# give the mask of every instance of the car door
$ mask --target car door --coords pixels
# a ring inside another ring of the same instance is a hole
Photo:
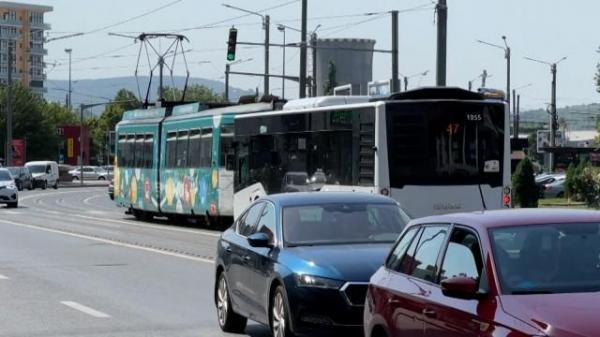
[[[427,309],[437,314],[430,318],[425,331],[425,337],[445,336],[450,337],[478,337],[491,336],[494,329],[494,318],[497,307],[496,301],[492,298],[484,298],[480,300],[468,300],[449,297],[443,294],[440,285],[431,289],[432,293],[427,304]],[[484,263],[482,258],[480,240],[475,232],[465,227],[455,225],[446,245],[439,274],[439,282],[454,277],[468,277],[479,281],[481,290],[487,288],[486,278],[482,278],[483,268]]]
[[[260,232],[269,235],[271,248],[260,247],[249,247],[248,255],[249,257],[249,266],[250,281],[252,288],[252,293],[251,303],[253,311],[257,313],[256,321],[268,323],[268,307],[269,287],[274,268],[275,260],[278,252],[277,241],[276,208],[270,201],[264,201],[265,207],[262,209],[261,216],[252,234]]]
[[[84,173],[84,179],[96,179],[94,169],[90,167],[84,167],[83,171]]]
[[[228,253],[231,257],[228,275],[228,280],[232,294],[239,308],[240,313],[245,313],[251,318],[255,316],[255,310],[251,304],[253,296],[253,290],[251,280],[252,269],[250,267],[250,259],[249,255],[250,249],[247,239],[247,236],[251,235],[255,229],[255,226],[261,214],[262,209],[264,206],[264,202],[258,202],[249,208],[240,220],[236,229],[236,234],[232,237]]]
[[[435,314],[427,305],[430,299],[437,275],[438,257],[449,231],[449,225],[441,224],[424,225],[422,230],[412,242],[406,253],[398,263],[396,270],[390,278],[389,287],[393,294],[390,300],[393,314],[391,323],[395,330],[393,336],[424,336],[425,329]]]

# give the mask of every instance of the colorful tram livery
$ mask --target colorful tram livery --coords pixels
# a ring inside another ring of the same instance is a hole
[[[117,136],[115,174],[115,200],[118,205],[127,208],[137,219],[149,219],[156,215],[172,218],[180,217],[205,219],[211,222],[233,216],[233,189],[234,167],[233,130],[234,118],[236,114],[254,112],[274,109],[271,103],[261,103],[215,108],[199,103],[192,103],[168,107],[129,111],[124,114],[123,119],[117,126],[116,131]]]

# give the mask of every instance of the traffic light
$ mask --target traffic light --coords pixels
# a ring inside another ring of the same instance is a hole
[[[227,53],[227,61],[231,61],[235,60],[235,55],[237,39],[237,29],[233,27],[229,29],[229,35]]]

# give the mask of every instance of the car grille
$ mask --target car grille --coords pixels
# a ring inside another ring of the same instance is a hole
[[[347,282],[341,289],[342,294],[347,302],[349,304],[353,306],[364,306],[365,300],[368,288],[368,283],[359,283]]]

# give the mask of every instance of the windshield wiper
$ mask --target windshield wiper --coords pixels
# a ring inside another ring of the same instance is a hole
[[[522,295],[541,294],[553,294],[553,292],[548,290],[537,290],[533,289],[535,290],[520,290],[512,291],[511,294],[516,295]]]

